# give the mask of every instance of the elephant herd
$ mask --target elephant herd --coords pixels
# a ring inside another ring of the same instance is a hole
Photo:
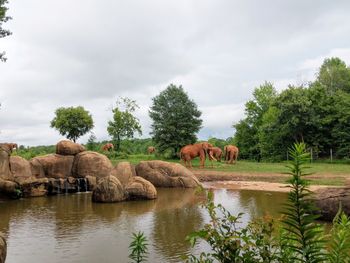
[[[200,161],[200,167],[204,167],[207,154],[210,161],[213,167],[213,161],[221,161],[224,157],[224,161],[229,164],[235,164],[237,161],[239,150],[236,146],[232,145],[226,145],[223,152],[221,148],[213,146],[213,145],[207,142],[198,143],[187,145],[181,148],[180,153],[180,158],[184,163],[186,167],[193,167],[191,162],[193,158],[199,157]],[[102,147],[102,151],[110,151],[114,148],[112,143],[107,143]],[[147,153],[150,154],[155,153],[156,149],[152,146],[147,147]]]
[[[197,157],[201,158],[200,159],[200,167],[203,168],[205,163],[206,155],[208,155],[208,159],[211,161],[212,167],[213,165],[212,161],[221,161],[223,156],[226,163],[235,164],[237,161],[239,150],[236,146],[232,145],[226,145],[224,148],[224,157],[223,152],[220,147],[215,147],[211,144],[207,142],[202,142],[198,143],[184,146],[180,151],[180,158],[184,163],[186,167],[192,167],[191,160]]]

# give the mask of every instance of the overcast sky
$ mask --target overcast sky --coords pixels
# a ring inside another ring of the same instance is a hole
[[[136,100],[140,107],[136,114],[141,122],[144,137],[149,137],[151,120],[148,115],[151,99],[170,84],[181,84],[202,111],[203,127],[199,134],[199,139],[206,139],[211,136],[226,138],[233,135],[232,124],[244,117],[244,103],[252,97],[252,90],[266,80],[273,82],[278,90],[286,88],[288,83],[299,84],[314,79],[315,73],[325,57],[338,56],[350,65],[350,1],[316,1],[294,0],[287,1],[179,0],[174,1],[158,0],[130,0],[126,1],[108,0],[11,0],[9,13],[14,19],[3,26],[12,30],[13,35],[0,40],[0,49],[7,52],[8,61],[0,64],[0,141],[15,142],[26,145],[42,145],[53,144],[63,137],[48,124],[53,119],[55,109],[62,106],[84,106],[93,116],[95,123],[94,132],[99,140],[108,139],[106,128],[107,122],[112,116],[110,109],[118,96],[126,96]],[[87,140],[88,135],[78,140],[83,143]]]

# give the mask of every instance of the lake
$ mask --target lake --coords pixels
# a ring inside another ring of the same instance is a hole
[[[17,200],[0,200],[0,231],[7,235],[8,247],[7,263],[25,263],[32,262],[69,263],[78,262],[91,263],[128,262],[129,246],[133,232],[143,231],[147,237],[149,245],[149,262],[181,262],[181,256],[191,252],[191,246],[184,240],[188,234],[202,227],[208,220],[207,212],[201,205],[206,198],[195,193],[194,189],[158,189],[158,199],[149,201],[133,201],[109,204],[91,203],[91,193],[82,193],[23,199]],[[243,223],[253,218],[268,214],[277,218],[282,208],[282,204],[287,198],[286,193],[256,191],[219,189],[214,191],[215,202],[222,204],[234,214],[241,212],[245,213],[242,219]],[[195,250],[207,248],[205,244],[199,244]]]

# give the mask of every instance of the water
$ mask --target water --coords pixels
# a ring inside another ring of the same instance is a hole
[[[91,263],[128,262],[128,246],[131,240],[131,233],[140,231],[144,232],[149,240],[149,262],[179,262],[182,255],[190,253],[191,249],[185,239],[186,235],[202,227],[209,220],[206,212],[200,205],[204,198],[197,195],[190,189],[158,189],[158,199],[149,201],[137,201],[108,204],[91,203],[91,193],[73,194],[15,200],[0,201],[0,231],[4,232],[8,239],[8,250],[7,263],[48,262],[54,263],[77,262]],[[277,217],[281,208],[281,204],[286,198],[286,194],[252,191],[214,190],[215,202],[220,202],[233,213],[244,212],[243,222],[247,222],[252,218],[267,214]],[[205,245],[201,244],[199,249],[205,249]]]

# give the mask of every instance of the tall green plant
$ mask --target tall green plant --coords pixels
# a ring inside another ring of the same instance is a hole
[[[136,234],[137,233],[133,233],[133,239],[129,246],[129,248],[131,251],[129,257],[132,261],[133,262],[138,263],[145,262],[145,261],[147,258],[148,250],[147,245],[148,247],[147,239],[144,234],[145,233],[139,232]]]
[[[333,221],[333,225],[330,236],[330,241],[328,258],[329,262],[334,263],[341,263],[350,262],[350,219],[343,212],[339,211],[337,215]]]
[[[288,249],[292,252],[292,256],[291,260],[295,262],[306,262],[310,263],[315,262],[322,262],[325,260],[324,249],[324,230],[319,224],[315,223],[318,216],[313,213],[315,209],[310,199],[311,192],[308,188],[309,182],[303,178],[307,174],[305,171],[310,160],[310,156],[306,151],[306,147],[304,143],[296,143],[289,151],[289,155],[292,159],[291,163],[287,166],[289,169],[289,174],[292,176],[289,182],[291,190],[288,195],[288,201],[285,207],[283,223],[283,229],[285,233],[282,240],[286,249]]]

